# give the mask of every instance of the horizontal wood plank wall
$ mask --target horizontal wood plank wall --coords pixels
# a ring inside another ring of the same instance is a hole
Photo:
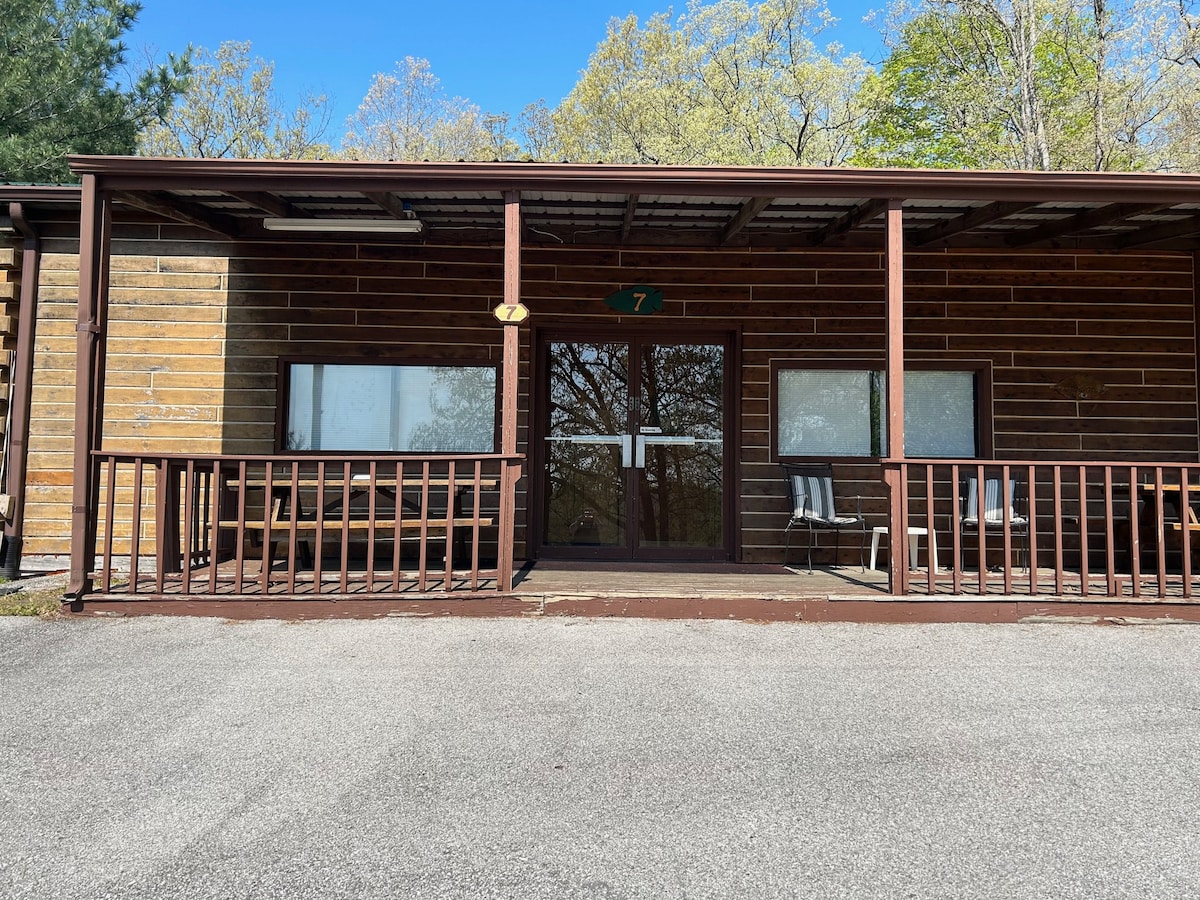
[[[111,450],[273,452],[277,360],[280,355],[489,360],[500,363],[502,334],[489,311],[502,297],[502,248],[371,241],[224,243],[182,226],[123,226],[114,247],[105,445]],[[1197,459],[1196,362],[1191,255],[1162,253],[1036,252],[922,252],[906,257],[906,328],[909,359],[986,362],[992,366],[995,447],[998,458]],[[624,324],[673,332],[680,326],[742,329],[740,544],[744,561],[779,560],[786,512],[781,475],[770,445],[771,362],[842,361],[853,366],[883,359],[883,253],[862,251],[592,249],[566,246],[527,246],[523,252],[523,298],[537,324]],[[54,241],[43,275],[31,459],[31,517],[26,552],[64,552],[69,518],[70,442],[77,257]],[[665,292],[664,311],[653,317],[621,317],[603,304],[603,296],[632,284],[652,284]],[[883,521],[884,501],[875,466],[859,463],[838,466],[873,518]],[[520,448],[528,441],[529,330],[523,328]],[[519,552],[523,552],[524,503],[519,497]]]

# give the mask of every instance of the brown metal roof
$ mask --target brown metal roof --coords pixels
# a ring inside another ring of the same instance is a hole
[[[525,242],[540,243],[718,246],[879,246],[887,200],[904,201],[906,241],[912,247],[967,246],[991,247],[1064,246],[1117,250],[1131,247],[1200,248],[1200,174],[906,170],[582,165],[578,164],[226,160],[72,156],[72,168],[112,194],[117,203],[216,231],[232,238],[264,239],[264,217],[378,218],[401,214],[405,203],[425,225],[424,236],[395,237],[399,240],[446,239],[471,243],[498,241],[503,234],[503,198],[506,191],[520,191]]]

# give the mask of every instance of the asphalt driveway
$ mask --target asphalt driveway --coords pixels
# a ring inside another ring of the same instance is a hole
[[[1189,898],[1200,896],[1200,627],[770,625],[629,620],[479,619],[227,623],[215,620],[145,618],[80,622],[0,621],[0,898],[774,898]]]

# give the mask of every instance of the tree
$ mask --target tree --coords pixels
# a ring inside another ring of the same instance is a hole
[[[558,151],[558,143],[556,138],[552,112],[543,99],[526,105],[518,119],[517,128],[525,157],[530,160],[549,161],[553,159]]]
[[[445,95],[427,60],[407,56],[402,62],[398,62],[394,73],[377,73],[358,109],[349,119],[342,143],[344,154],[352,158],[382,160],[491,160],[511,158],[517,154],[517,146],[507,137],[508,116],[485,113],[465,99]]]
[[[139,153],[143,155],[215,158],[315,158],[329,154],[328,145],[319,142],[330,121],[329,103],[325,96],[307,95],[295,109],[289,112],[273,90],[274,65],[252,55],[250,42],[223,42],[214,54],[203,48],[197,49],[187,89],[162,121],[153,123],[139,135]]]
[[[872,110],[851,160],[854,164],[973,168],[1064,169],[1132,169],[1150,165],[1165,94],[1160,67],[1148,44],[1149,19],[1134,3],[1119,5],[1109,0],[923,0],[913,9],[898,5],[893,10],[900,23],[888,57],[864,86],[863,105]]]
[[[1163,15],[1162,26],[1156,36],[1166,70],[1165,78],[1170,102],[1161,123],[1164,140],[1161,167],[1174,170],[1200,171],[1200,15],[1193,0],[1172,0]]]
[[[861,115],[855,99],[869,66],[857,55],[844,55],[836,43],[819,52],[813,40],[835,21],[821,0],[765,0],[754,5],[744,0],[693,1],[674,25],[667,14],[654,15],[642,26],[634,15],[609,22],[608,33],[570,94],[552,114],[554,155],[572,159],[632,163],[834,165],[842,162],[851,146],[852,133]]]
[[[11,181],[62,182],[74,180],[64,156],[69,153],[132,154],[139,129],[165,114],[183,86],[189,65],[187,55],[168,57],[168,61],[139,74],[124,88],[116,82],[125,65],[126,49],[119,38],[131,28],[142,4],[125,0],[0,0],[0,39],[3,43],[3,65],[0,69],[0,178]]]

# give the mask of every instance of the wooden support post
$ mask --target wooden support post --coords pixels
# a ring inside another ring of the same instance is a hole
[[[1200,385],[1200,252],[1193,252],[1192,257],[1192,292],[1193,314],[1193,328],[1195,344],[1195,377]],[[1198,460],[1200,460],[1200,428],[1196,433],[1197,445],[1196,451]],[[1197,421],[1200,422],[1200,396],[1197,396]]]
[[[884,476],[889,498],[889,586],[892,594],[904,595],[908,588],[906,484],[902,483],[907,474],[898,465],[904,461],[904,403],[903,382],[904,362],[903,253],[904,247],[902,201],[889,198],[886,211],[885,246],[884,260],[886,304],[886,357],[887,439]]]
[[[10,370],[11,392],[11,422],[8,436],[5,492],[11,497],[11,511],[4,525],[5,551],[0,573],[9,580],[18,579],[23,548],[23,530],[31,407],[31,393],[34,371],[33,361],[36,331],[41,252],[40,236],[26,217],[21,203],[10,203],[9,208],[11,220],[24,237],[21,264],[20,296],[16,353]]]
[[[518,398],[520,335],[518,322],[502,319],[504,338],[503,344],[501,408],[501,452],[509,457],[515,456],[517,449]],[[498,590],[505,591],[512,590],[515,544],[515,494],[520,472],[515,461],[507,460],[503,464],[505,477],[501,478],[500,515],[500,528],[498,552]],[[521,220],[519,191],[506,191],[504,197],[505,209],[504,274],[504,305],[512,310],[520,305]]]
[[[111,230],[111,206],[109,198],[99,190],[95,175],[84,175],[82,185],[80,239],[80,279],[76,333],[77,340],[75,422],[70,578],[67,595],[78,600],[91,590],[90,572],[94,565],[98,509],[98,480],[92,452],[98,448],[101,425],[100,408],[103,402],[104,337]]]

